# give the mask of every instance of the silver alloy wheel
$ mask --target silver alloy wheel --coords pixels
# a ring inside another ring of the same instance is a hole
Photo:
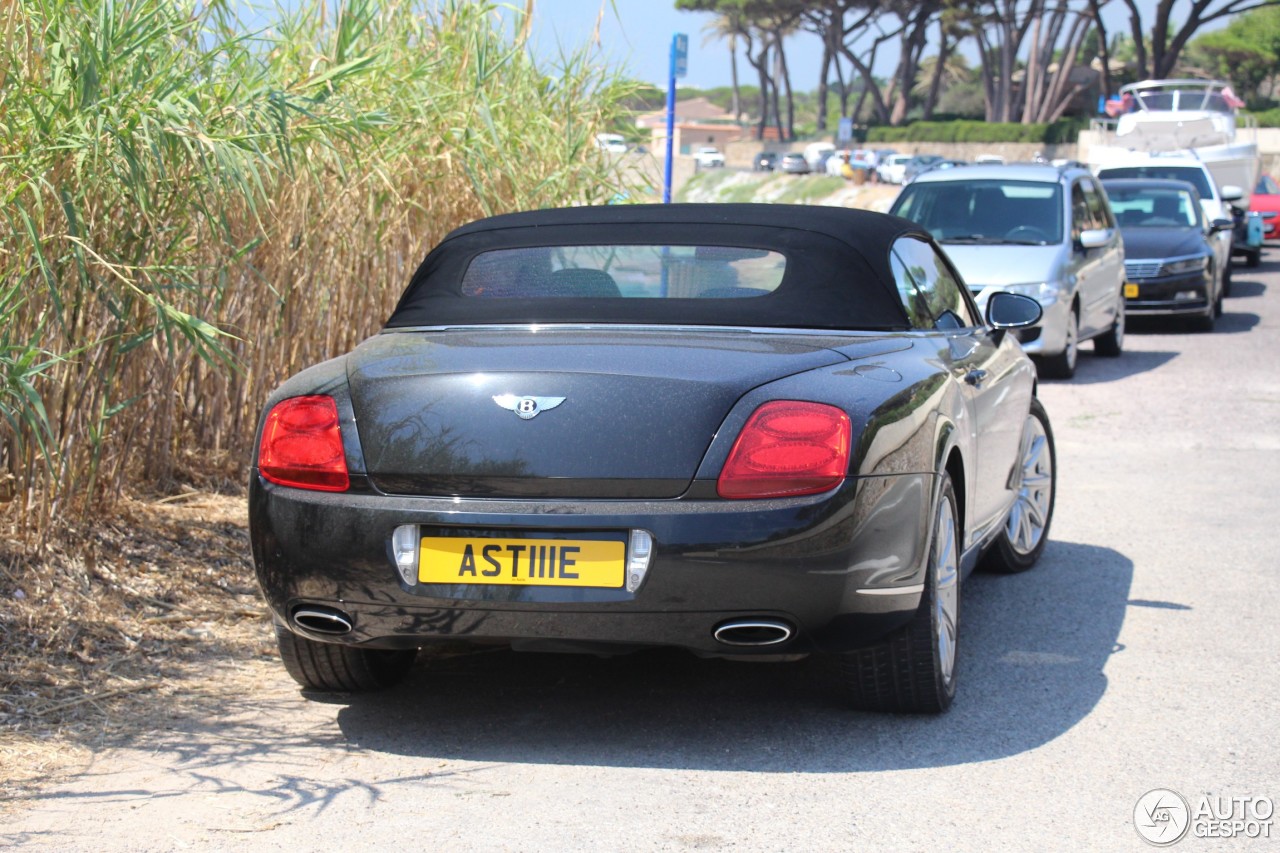
[[[1039,418],[1029,414],[1026,421],[1021,448],[1020,478],[1017,496],[1006,523],[1006,536],[1010,546],[1018,554],[1027,555],[1036,549],[1044,535],[1052,498],[1053,480],[1053,459],[1049,452],[1045,429]]]
[[[1064,362],[1069,372],[1074,372],[1078,358],[1078,351],[1079,319],[1074,309],[1069,314],[1065,334]]]
[[[938,654],[943,683],[949,685],[953,677],[956,653],[956,648],[959,581],[955,515],[950,501],[943,499],[939,509],[935,530],[935,562],[934,569],[936,581],[934,608],[934,621]]]

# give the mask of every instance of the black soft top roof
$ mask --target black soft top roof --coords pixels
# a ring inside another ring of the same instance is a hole
[[[868,211],[818,206],[752,204],[679,204],[588,206],[506,214],[479,220],[454,230],[430,252],[414,274],[386,327],[559,322],[646,323],[840,329],[908,329],[889,264],[889,249],[897,238],[908,234],[932,243],[929,233],[906,219]],[[483,252],[519,247],[617,244],[745,247],[779,252],[787,258],[786,271],[777,289],[766,296],[748,299],[507,298],[485,299],[463,296],[460,282],[472,259]]]

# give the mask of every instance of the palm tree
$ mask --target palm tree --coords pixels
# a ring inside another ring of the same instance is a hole
[[[703,28],[705,35],[702,42],[703,46],[715,41],[724,41],[728,44],[731,66],[732,92],[731,111],[739,125],[742,121],[742,113],[737,58],[738,39],[742,33],[741,14],[736,12],[727,12],[716,16],[713,21]]]

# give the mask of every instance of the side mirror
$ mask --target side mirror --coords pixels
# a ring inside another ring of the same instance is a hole
[[[1020,294],[1002,291],[990,294],[986,308],[986,322],[995,329],[1006,329],[1023,328],[1033,325],[1041,319],[1043,310],[1039,302],[1030,297]]]
[[[1107,245],[1112,240],[1113,232],[1109,229],[1090,229],[1081,232],[1079,240],[1080,246],[1086,250],[1100,248]]]
[[[1225,231],[1232,230],[1234,226],[1232,220],[1224,218],[1216,218],[1210,222],[1209,233],[1216,234]]]
[[[1241,187],[1234,185],[1223,185],[1220,189],[1221,198],[1226,201],[1235,201],[1243,199],[1245,194]]]

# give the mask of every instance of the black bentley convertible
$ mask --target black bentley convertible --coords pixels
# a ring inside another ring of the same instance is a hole
[[[940,712],[955,696],[959,584],[979,562],[1004,573],[1029,569],[1045,547],[1054,502],[1055,462],[1050,422],[1036,397],[1036,371],[1008,330],[1036,322],[1039,303],[1016,294],[995,294],[983,318],[951,265],[926,232],[904,219],[849,209],[758,205],[588,206],[499,216],[458,228],[426,256],[382,331],[344,356],[312,367],[287,380],[267,401],[255,450],[249,499],[253,554],[288,672],[306,688],[347,691],[383,688],[403,677],[418,648],[438,641],[510,644],[513,649],[614,653],[670,645],[708,656],[831,656],[852,703],[861,708]]]

